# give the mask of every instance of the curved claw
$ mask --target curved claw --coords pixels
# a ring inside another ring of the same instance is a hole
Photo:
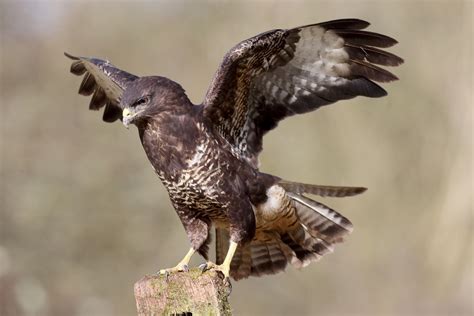
[[[187,272],[189,272],[189,266],[186,264],[185,263],[182,267],[182,271]]]
[[[191,248],[182,260],[174,267],[166,269],[161,269],[158,273],[161,275],[165,275],[168,277],[170,273],[179,272],[188,272],[189,268],[188,264],[192,256],[195,252],[196,251],[192,248]]]
[[[172,268],[164,269],[159,270],[158,274],[163,275],[164,275],[167,277],[168,277],[170,273],[179,272],[188,272],[189,270],[189,268],[187,264],[181,264],[181,263],[176,266]]]
[[[232,290],[232,285],[230,281],[229,272],[227,267],[223,265],[218,265],[212,262],[207,262],[200,264],[198,267],[201,271],[203,273],[206,271],[213,269],[221,273],[224,277],[223,282],[227,289],[227,296],[231,294]]]
[[[224,276],[225,279],[229,279],[229,268],[231,268],[223,264],[219,265],[209,261],[200,265],[199,264],[199,269],[204,273],[205,271],[213,269],[214,270],[221,272]]]
[[[207,263],[203,263],[198,266],[198,267],[201,271],[203,274],[207,269],[208,271],[208,268]]]
[[[229,296],[232,292],[232,285],[230,281],[230,278],[228,277],[227,276],[224,280],[224,285],[226,286],[227,292],[227,296]]]
[[[204,273],[206,271],[211,269],[215,269],[219,271],[222,271],[222,269],[220,269],[220,266],[212,262],[208,261],[209,262],[201,263],[203,264],[199,265],[199,269]]]

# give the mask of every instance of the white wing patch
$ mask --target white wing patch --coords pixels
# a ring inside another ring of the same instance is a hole
[[[302,29],[299,34],[301,39],[296,43],[295,57],[290,62],[293,66],[310,72],[312,76],[321,76],[325,77],[329,76],[333,77],[346,76],[349,74],[349,65],[347,62],[349,59],[349,55],[344,49],[344,40],[332,31],[328,31],[321,27],[317,26],[310,26]]]
[[[282,187],[277,185],[274,185],[267,189],[266,194],[267,194],[267,198],[266,202],[261,204],[254,208],[256,214],[257,224],[258,226],[259,218],[264,223],[272,220],[279,216],[285,206],[286,192]]]

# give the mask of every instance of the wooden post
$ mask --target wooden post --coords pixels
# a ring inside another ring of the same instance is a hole
[[[145,276],[139,281],[135,283],[134,292],[139,316],[160,315],[219,315],[226,316],[231,315],[231,309],[227,298],[231,290],[230,286],[224,284],[223,278],[222,274],[212,270],[207,271],[203,273],[198,268],[185,272],[172,273],[167,276],[161,275]]]

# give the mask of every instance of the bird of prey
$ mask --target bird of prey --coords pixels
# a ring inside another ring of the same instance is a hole
[[[290,264],[296,267],[303,267],[332,251],[335,245],[354,229],[349,220],[329,207],[308,197],[307,194],[335,197],[352,196],[366,191],[361,187],[345,187],[305,184],[289,181],[259,171],[258,157],[262,149],[262,137],[283,119],[298,114],[306,113],[340,100],[361,96],[374,98],[385,96],[387,91],[374,82],[389,82],[398,78],[380,66],[397,66],[403,62],[402,58],[381,49],[398,43],[393,38],[364,30],[370,23],[357,19],[341,19],[288,29],[279,29],[268,31],[238,43],[224,57],[201,104],[192,104],[178,83],[161,76],[139,77],[119,69],[105,60],[65,55],[73,60],[70,71],[76,75],[85,75],[78,92],[86,96],[92,95],[89,108],[96,111],[104,107],[103,120],[110,123],[120,119],[125,126],[136,124],[142,145],[153,168],[167,190],[172,203],[184,227],[191,246],[184,258],[173,268],[159,270],[162,274],[187,270],[191,256],[198,251],[207,261],[211,226],[216,228],[216,262],[208,262],[203,268],[220,270],[228,280],[229,275],[236,280],[253,276],[279,273]]]

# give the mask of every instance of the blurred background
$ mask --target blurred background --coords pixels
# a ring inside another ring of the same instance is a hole
[[[2,1],[0,5],[1,64],[0,173],[0,315],[136,315],[132,284],[143,276],[177,263],[188,249],[187,238],[161,183],[154,174],[138,140],[136,129],[101,122],[101,114],[87,110],[89,99],[76,94],[81,80],[69,73],[70,62],[62,52],[109,59],[113,64],[137,75],[161,74],[181,83],[194,103],[200,103],[223,54],[237,42],[270,29],[291,27],[345,17],[356,17],[372,22],[370,30],[396,37],[400,44],[389,50],[405,58],[405,64],[393,70],[402,80],[384,86],[390,95],[382,99],[359,98],[331,105],[304,116],[289,118],[266,137],[261,161],[263,171],[296,181],[321,184],[366,186],[370,189],[359,197],[340,199],[320,199],[353,220],[355,232],[332,254],[300,271],[291,268],[279,275],[234,282],[231,300],[235,315],[473,315],[473,232],[472,209],[473,3],[469,1],[247,1],[238,2],[156,1],[151,2],[81,1]],[[196,266],[204,260],[196,256],[191,263]]]

